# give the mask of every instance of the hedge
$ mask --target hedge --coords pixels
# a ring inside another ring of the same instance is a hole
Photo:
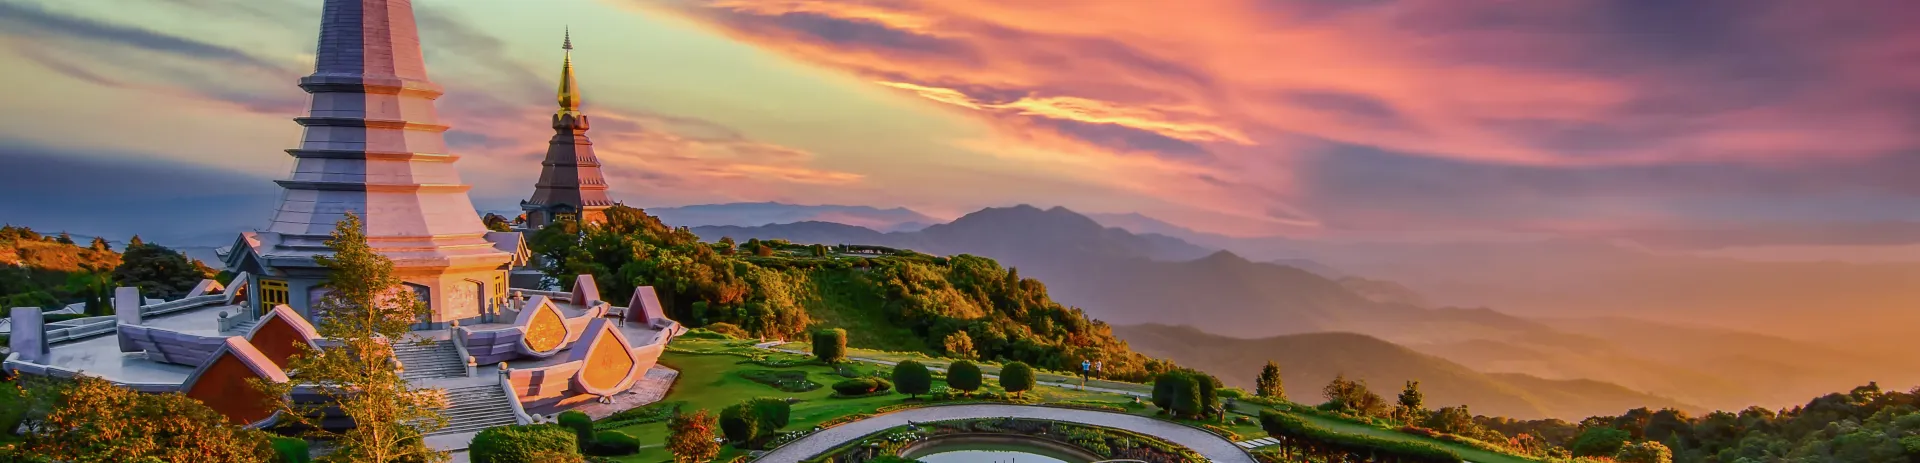
[[[280,463],[307,463],[311,461],[308,443],[303,439],[291,437],[272,437],[270,441],[271,446],[277,456],[276,461]]]
[[[572,430],[551,424],[515,425],[490,428],[481,431],[471,441],[469,452],[474,463],[516,463],[534,461],[537,456],[556,454],[579,457],[576,435]]]
[[[597,456],[619,456],[630,455],[638,452],[640,447],[638,439],[624,432],[611,430],[596,432],[592,440],[586,447],[586,454]]]
[[[1367,457],[1373,460],[1425,463],[1457,463],[1463,461],[1457,453],[1431,444],[1386,439],[1365,435],[1340,433],[1315,426],[1289,414],[1268,410],[1261,413],[1262,428],[1273,436],[1281,438],[1290,446],[1304,448],[1313,453],[1343,453]]]
[[[887,381],[877,378],[856,378],[842,381],[833,385],[832,388],[839,394],[845,396],[861,396],[888,391],[893,385]]]

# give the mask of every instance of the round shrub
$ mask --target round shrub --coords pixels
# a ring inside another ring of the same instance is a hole
[[[898,363],[893,372],[893,380],[898,386],[899,392],[915,396],[929,392],[933,380],[930,370],[918,361],[907,360]]]
[[[981,388],[983,381],[982,371],[978,365],[970,361],[958,361],[949,366],[947,381],[950,388],[971,394],[973,392]]]
[[[624,432],[611,430],[595,433],[591,442],[586,448],[586,454],[597,456],[619,456],[630,455],[638,452],[640,445],[638,439]]]
[[[845,396],[861,396],[879,393],[890,389],[892,385],[878,378],[856,378],[842,381],[833,385],[832,388],[839,394]]]
[[[474,463],[514,463],[532,461],[551,455],[571,456],[577,459],[579,455],[576,434],[569,429],[549,424],[515,425],[490,428],[481,431],[471,441],[469,452]]]
[[[1003,366],[1000,374],[999,381],[1003,389],[1010,393],[1018,395],[1033,388],[1037,384],[1033,368],[1022,362],[1013,362]]]

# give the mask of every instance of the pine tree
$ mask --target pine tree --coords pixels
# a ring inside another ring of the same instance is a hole
[[[110,247],[106,240],[101,237],[95,237],[88,249],[95,251],[109,251]]]
[[[1410,424],[1420,420],[1425,413],[1423,393],[1419,389],[1419,381],[1407,381],[1403,390],[1398,397],[1398,402],[1395,413],[1400,420]]]
[[[389,343],[417,342],[409,327],[428,314],[428,306],[393,276],[393,263],[368,246],[359,216],[349,212],[326,243],[335,254],[314,259],[330,272],[322,284],[328,291],[315,308],[317,332],[338,346],[304,352],[293,359],[288,370],[298,372],[294,382],[310,384],[357,425],[342,434],[331,434],[336,449],[325,461],[358,462],[418,461],[444,462],[449,456],[426,446],[421,435],[445,426],[447,420],[436,411],[442,406],[441,390],[412,388],[400,375]],[[285,403],[283,416],[312,426],[319,423],[306,422],[321,409],[316,405]],[[268,390],[270,396],[284,397],[291,385],[256,384]]]
[[[126,249],[130,250],[135,247],[142,246],[146,243],[137,235],[134,235],[129,241]]]
[[[1275,399],[1285,399],[1285,394],[1278,365],[1270,360],[1263,368],[1256,381],[1256,396]]]

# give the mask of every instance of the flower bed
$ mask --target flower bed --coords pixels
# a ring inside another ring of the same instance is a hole
[[[745,370],[735,373],[742,378],[771,387],[784,392],[806,392],[820,389],[822,385],[808,379],[805,371]]]
[[[943,436],[988,435],[1014,435],[1072,446],[1106,459],[1132,459],[1155,463],[1172,463],[1206,461],[1200,455],[1190,450],[1153,437],[1116,429],[1046,420],[1010,418],[983,418],[922,423],[888,429],[848,443],[836,449],[805,461],[812,463],[861,463],[884,456],[896,456],[915,444]]]

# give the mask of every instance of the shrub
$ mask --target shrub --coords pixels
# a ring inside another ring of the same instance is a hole
[[[885,392],[891,388],[891,384],[877,378],[855,378],[842,381],[831,386],[840,396],[861,396]]]
[[[947,381],[949,387],[970,394],[982,387],[983,377],[982,372],[978,365],[969,361],[958,361],[950,365],[948,370]]]
[[[279,463],[307,463],[311,461],[308,443],[304,439],[289,437],[272,437],[270,442]]]
[[[1625,445],[1614,455],[1614,459],[1621,463],[1672,463],[1672,451],[1662,443],[1648,441],[1650,442],[1638,442]]]
[[[791,406],[786,400],[774,398],[762,397],[747,401],[755,412],[760,416],[763,427],[763,434],[769,434],[788,425],[791,414]]]
[[[917,395],[927,393],[931,388],[933,379],[930,370],[921,363],[911,360],[907,360],[898,363],[895,367],[893,373],[893,382],[897,385],[899,392],[908,394],[912,397],[917,397]]]
[[[1018,395],[1033,388],[1036,383],[1035,375],[1031,367],[1022,362],[1013,362],[1003,366],[999,377],[999,381],[1003,389],[1010,393]]]
[[[617,456],[630,455],[638,452],[640,445],[638,439],[621,431],[606,430],[593,434],[590,444],[586,446],[585,453],[596,456]]]
[[[816,358],[829,364],[841,362],[846,360],[846,352],[847,334],[844,329],[835,328],[815,331],[812,338],[813,352]]]
[[[747,449],[757,437],[763,433],[762,429],[761,416],[749,402],[743,402],[724,408],[719,417],[720,427],[725,437],[738,448]]]
[[[735,324],[723,322],[709,324],[703,328],[723,336],[736,339],[747,339],[752,336],[745,330]]]
[[[514,463],[536,461],[556,455],[563,457],[570,456],[574,459],[579,459],[577,439],[574,432],[566,428],[549,424],[533,425],[513,425],[483,429],[472,440],[468,451],[475,463]]]
[[[559,414],[557,421],[560,426],[572,430],[576,436],[576,441],[583,449],[593,440],[593,420],[586,414],[576,410],[568,410]]]
[[[685,401],[673,401],[671,402],[659,402],[628,410],[615,413],[594,423],[595,429],[612,429],[640,424],[654,423],[668,420],[678,413],[686,403]]]

